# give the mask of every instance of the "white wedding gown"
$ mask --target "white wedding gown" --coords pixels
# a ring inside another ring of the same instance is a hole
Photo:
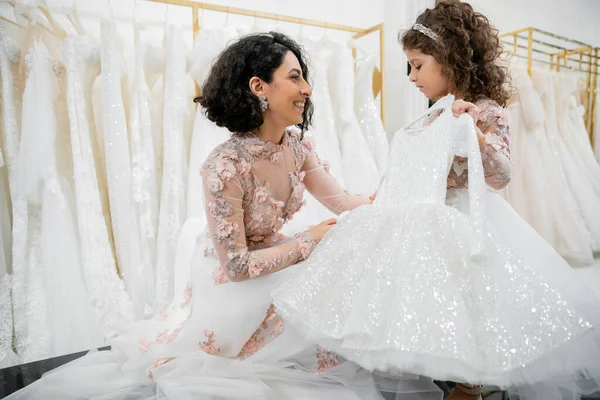
[[[574,127],[567,113],[571,108],[571,101],[578,89],[576,80],[571,76],[561,76],[555,75],[550,77],[551,92],[555,100],[556,117],[554,125],[558,135],[557,148],[564,171],[585,223],[590,236],[592,250],[600,253],[600,181],[600,175],[593,177],[584,161],[586,154],[586,148],[581,146],[581,132]]]
[[[13,290],[11,300],[11,288],[18,287],[23,292],[25,281],[23,273],[15,279],[15,271],[20,273],[24,272],[24,259],[26,239],[26,229],[27,218],[26,201],[23,196],[19,196],[17,191],[17,173],[16,169],[19,147],[20,132],[21,102],[24,85],[24,80],[19,71],[19,64],[21,56],[19,44],[9,36],[3,23],[0,21],[0,67],[2,107],[2,145],[4,165],[1,170],[6,170],[10,195],[10,203],[12,207],[8,212],[13,214],[12,231],[6,232],[6,240],[3,226],[3,243],[13,243],[7,250],[12,259],[12,277],[8,274],[2,277],[2,287],[0,309],[0,365],[9,367],[20,362],[13,350],[13,328],[16,334],[23,332],[25,320],[25,305],[23,296],[19,298]],[[14,345],[22,349],[25,344],[17,340]],[[16,313],[23,313],[13,320],[13,306]]]
[[[117,273],[114,256],[112,252],[107,225],[103,212],[92,141],[96,139],[93,135],[95,131],[92,104],[92,87],[100,71],[100,56],[98,48],[87,38],[69,34],[63,42],[62,53],[67,75],[67,98],[73,166],[73,171],[79,240],[81,247],[81,266],[89,295],[94,306],[99,325],[105,338],[111,338],[120,333],[124,325],[133,319],[133,306]]]
[[[451,102],[442,100],[435,107],[447,107],[446,111],[426,128],[401,130],[394,139],[386,175],[374,204],[360,207],[342,217],[291,279],[273,292],[275,306],[285,321],[291,323],[321,345],[369,369],[418,373],[435,379],[494,385],[509,388],[523,399],[561,400],[596,390],[600,381],[600,366],[597,362],[600,351],[600,301],[576,279],[571,268],[494,193],[486,193],[480,151],[472,119],[466,115],[454,120],[449,109]],[[455,155],[468,156],[469,189],[454,189],[446,193],[446,179]]]
[[[10,202],[8,189],[8,185],[6,179],[6,167],[2,153],[2,146],[0,146],[0,369],[9,367],[21,363],[12,349],[13,340],[13,318],[12,314],[13,310],[12,293],[12,275],[10,270],[11,266],[12,239],[10,215],[9,206]]]
[[[134,233],[138,235],[141,251],[141,269],[146,272],[146,282],[151,286],[146,288],[146,298],[150,307],[144,309],[144,316],[153,315],[156,298],[155,278],[156,246],[158,223],[160,166],[156,144],[160,122],[155,113],[155,105],[151,93],[151,89],[164,69],[164,52],[161,48],[149,45],[141,41],[140,33],[136,25],[134,31],[135,46],[134,77],[132,88],[132,100],[129,124],[131,151],[131,188],[134,205],[134,218],[136,218],[138,231]]]
[[[103,122],[106,166],[109,200],[117,263],[126,288],[133,304],[136,319],[152,316],[154,305],[154,280],[153,271],[149,262],[142,262],[144,258],[148,261],[148,254],[142,254],[139,220],[135,216],[135,209],[132,189],[132,177],[129,139],[123,94],[122,79],[124,72],[124,60],[121,50],[121,44],[113,20],[103,19],[101,23],[102,44],[101,51],[103,102]]]
[[[328,49],[328,73],[329,90],[335,116],[335,129],[339,138],[342,157],[342,167],[344,171],[344,187],[350,192],[370,195],[376,191],[380,181],[380,175],[366,139],[362,134],[358,121],[354,112],[354,63],[351,48],[347,45],[328,40],[325,45]]]
[[[597,216],[585,221],[592,236],[594,252],[600,252],[598,245],[598,233],[600,229],[600,184],[600,164],[595,160],[588,133],[585,126],[584,117],[584,107],[578,104],[576,95],[582,90],[579,86],[581,76],[568,74],[555,74],[554,79],[555,89],[557,96],[557,117],[561,135],[566,146],[571,156],[571,160],[575,161],[577,168],[577,172],[580,176],[583,184],[587,190],[588,197],[585,201],[589,214]]]
[[[39,231],[30,232],[38,236],[31,238],[33,243],[39,243],[39,249],[32,248],[32,255],[39,257],[38,271],[31,271],[28,279],[39,284],[36,289],[29,287],[28,297],[46,305],[40,311],[46,314],[36,316],[38,326],[32,326],[27,329],[33,336],[32,341],[44,345],[33,354],[29,353],[25,359],[34,360],[72,353],[102,345],[104,341],[83,276],[72,179],[73,167],[69,133],[69,124],[65,90],[67,85],[64,65],[58,60],[52,62],[50,53],[43,42],[36,41],[28,54],[29,74],[23,100],[23,121],[30,121],[22,126],[21,154],[22,186],[30,204],[30,217],[39,218]],[[39,323],[44,323],[44,330],[39,330]]]
[[[513,67],[510,72],[517,91],[517,97],[508,108],[510,112],[511,152],[513,163],[512,180],[503,192],[504,197],[519,214],[529,224],[549,243],[556,248],[561,232],[562,219],[558,217],[560,213],[560,198],[551,194],[555,178],[551,174],[553,166],[548,163],[551,157],[544,128],[545,114],[541,98],[533,86],[526,69],[518,67]],[[543,202],[539,201],[534,203],[532,199],[541,199],[544,198]]]
[[[163,145],[163,161],[161,191],[158,226],[156,272],[156,312],[159,312],[167,306],[173,297],[174,291],[173,285],[175,254],[177,240],[186,217],[186,188],[188,169],[187,149],[185,145],[184,121],[188,108],[186,90],[185,51],[181,28],[173,25],[165,25],[165,32],[166,60],[164,78]]]
[[[373,55],[368,55],[357,60],[357,68],[355,82],[354,105],[354,109],[362,131],[370,151],[371,155],[377,166],[379,173],[383,174],[388,161],[389,145],[386,132],[375,102],[372,89],[373,79],[373,71],[377,61]]]
[[[585,266],[593,263],[593,255],[591,245],[591,238],[572,188],[577,182],[571,182],[570,177],[565,170],[564,160],[560,154],[564,146],[556,127],[556,111],[552,75],[544,71],[534,69],[531,80],[535,89],[541,98],[545,114],[545,118],[541,129],[538,135],[538,149],[528,155],[542,157],[545,171],[545,188],[549,191],[544,198],[546,202],[555,204],[550,217],[554,223],[554,239],[551,243],[558,253],[574,266]]]

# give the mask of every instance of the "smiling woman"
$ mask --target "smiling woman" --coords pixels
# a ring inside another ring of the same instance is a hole
[[[280,137],[287,126],[296,125],[303,131],[311,124],[313,109],[309,96],[313,91],[308,83],[309,73],[304,54],[300,46],[288,37],[279,33],[273,33],[252,35],[231,45],[219,58],[212,68],[209,78],[202,88],[202,95],[196,99],[205,110],[207,117],[219,126],[225,127],[234,133],[243,133],[252,132],[268,139]],[[274,137],[269,134],[277,131]]]

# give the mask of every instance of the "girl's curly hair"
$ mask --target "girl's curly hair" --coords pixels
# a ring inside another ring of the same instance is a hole
[[[422,33],[415,30],[409,30],[400,35],[399,39],[404,49],[417,50],[434,57],[441,65],[443,74],[447,76],[455,89],[466,96],[466,100],[474,102],[486,98],[492,99],[500,105],[505,106],[510,96],[508,68],[498,63],[503,50],[498,37],[498,31],[483,14],[474,11],[470,4],[456,0],[441,0],[431,9],[427,9],[417,17],[416,22],[429,28],[439,37],[439,44]]]
[[[252,34],[242,38],[230,45],[219,55],[202,87],[201,95],[193,100],[201,104],[208,119],[220,127],[224,127],[234,133],[242,133],[249,132],[263,124],[264,119],[259,100],[250,90],[249,82],[252,77],[256,76],[269,84],[272,80],[274,71],[281,66],[284,58],[288,52],[292,52],[299,61],[304,79],[308,81],[309,73],[305,55],[301,47],[294,41],[285,35],[275,32],[271,32],[267,34]],[[303,113],[303,121],[299,126],[303,132],[307,129],[311,122],[313,111],[313,105],[307,97]]]

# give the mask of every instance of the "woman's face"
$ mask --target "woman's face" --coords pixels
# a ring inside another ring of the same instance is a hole
[[[404,49],[405,53],[411,66],[411,72],[409,76],[409,80],[414,83],[427,98],[436,100],[450,93],[450,89],[448,79],[443,75],[441,65],[437,62],[433,56],[422,53],[420,50],[414,50]]]
[[[285,126],[297,125],[303,122],[303,116],[305,101],[312,93],[312,89],[304,78],[300,64],[296,56],[289,50],[283,60],[281,65],[274,71],[272,79],[270,83],[261,82],[263,86],[262,91],[268,102],[268,107],[265,113],[265,119],[269,118],[273,119],[276,123]]]

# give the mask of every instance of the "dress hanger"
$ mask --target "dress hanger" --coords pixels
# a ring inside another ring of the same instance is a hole
[[[38,0],[39,4],[37,5],[37,9],[39,9],[49,22],[51,27],[54,32],[60,39],[64,39],[67,35],[67,33],[62,26],[55,21],[51,12],[50,11],[46,0]]]
[[[432,106],[409,124],[405,126],[405,130],[414,130],[410,128],[421,120],[429,115],[434,111],[451,107],[455,99],[454,95],[449,94],[439,100]],[[419,130],[419,128],[415,130]]]
[[[6,18],[2,16],[0,16],[0,20],[22,29],[28,29],[27,26],[24,26],[18,23]]]
[[[72,7],[65,13],[69,21],[72,25],[77,33],[81,36],[86,36],[86,32],[81,21],[78,10],[77,0],[73,0]]]

